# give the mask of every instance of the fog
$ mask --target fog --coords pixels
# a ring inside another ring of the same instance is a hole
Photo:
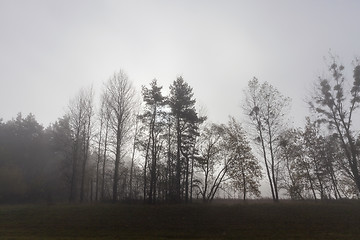
[[[286,111],[285,127],[305,129],[305,117],[311,115],[307,101],[311,99],[317,79],[332,77],[329,68],[334,56],[337,62],[345,66],[344,75],[348,81],[346,87],[351,87],[355,60],[360,52],[360,34],[358,28],[360,3],[356,1],[303,1],[299,2],[279,1],[230,1],[183,1],[179,2],[159,1],[63,1],[59,2],[39,1],[1,1],[0,6],[0,81],[1,155],[1,182],[3,192],[0,201],[8,202],[65,201],[89,201],[112,198],[115,166],[118,159],[120,166],[119,194],[114,200],[127,199],[130,193],[136,199],[146,198],[147,193],[142,188],[146,181],[143,175],[146,151],[144,142],[133,148],[135,119],[131,121],[125,144],[121,146],[121,153],[114,153],[120,149],[115,142],[116,133],[109,134],[109,152],[107,156],[99,131],[101,99],[107,81],[122,69],[134,88],[134,99],[142,99],[141,92],[142,86],[148,86],[153,79],[157,80],[164,96],[171,94],[169,87],[181,76],[192,89],[197,114],[207,113],[207,124],[228,124],[229,116],[234,116],[241,124],[254,153],[263,169],[261,184],[262,197],[271,197],[261,150],[256,154],[256,143],[247,124],[249,117],[243,109],[248,82],[255,77],[262,83],[267,82],[284,96],[291,98],[290,110]],[[69,112],[69,105],[79,99],[79,89],[88,89],[92,86],[93,90],[91,124],[78,126],[78,136]],[[314,195],[308,190],[302,197],[323,198],[354,197],[354,183],[348,183],[354,173],[341,174],[342,158],[336,167],[343,187],[337,191],[330,181]],[[355,126],[353,139],[357,139],[359,132],[358,121],[359,115],[357,111],[353,116]],[[137,189],[129,189],[130,172],[136,177]],[[220,172],[223,166],[219,163],[214,164],[214,176]],[[234,196],[225,191],[219,190],[217,197]],[[322,128],[321,140],[332,135]],[[165,170],[165,153],[159,151],[155,154],[160,154]],[[179,177],[175,173],[177,181],[188,179],[189,175]],[[85,135],[90,134],[88,140],[78,138],[81,134]],[[80,142],[78,154],[71,151]],[[283,197],[289,197],[289,185],[285,191]],[[137,113],[142,112],[145,108],[137,108]],[[102,165],[107,157],[108,165]],[[140,130],[143,134],[150,129]],[[168,138],[168,142],[176,140]]]

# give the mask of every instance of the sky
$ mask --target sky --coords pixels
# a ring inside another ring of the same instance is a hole
[[[267,81],[285,95],[292,98],[292,108],[290,115],[295,125],[302,125],[308,112],[305,100],[318,76],[326,74],[326,65],[324,61],[330,50],[351,70],[351,60],[360,55],[360,1],[313,0],[295,1],[266,0],[238,1],[225,0],[137,1],[100,1],[0,0],[0,117],[7,121],[21,112],[25,115],[31,112],[44,127],[55,121],[65,113],[70,99],[83,87],[93,86],[97,94],[101,93],[103,82],[120,69],[125,70],[139,93],[142,85],[148,85],[155,77],[167,93],[170,84],[181,74],[193,89],[198,108],[206,111],[210,122],[225,123],[229,115],[242,118],[241,106],[247,82],[255,76],[261,81]]]

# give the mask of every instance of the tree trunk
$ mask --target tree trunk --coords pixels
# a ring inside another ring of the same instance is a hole
[[[192,154],[191,163],[191,171],[190,186],[190,202],[192,202],[193,198],[193,177],[194,173],[193,175],[194,169],[194,156],[195,146],[194,146]]]
[[[267,160],[266,150],[264,141],[262,133],[261,126],[260,122],[258,122],[258,127],[259,135],[262,147],[262,149],[264,160],[265,165],[270,186],[273,200],[275,201],[276,197],[275,196],[273,184],[269,168]]]
[[[107,120],[105,131],[104,146],[103,158],[102,175],[102,180],[101,195],[101,199],[104,200],[105,198],[105,172],[106,168],[107,150],[108,133],[109,127],[109,120]]]
[[[155,127],[156,113],[156,109],[155,107],[153,114],[152,119],[150,122],[150,127],[151,147],[151,162],[150,181],[150,186],[149,199],[149,203],[154,203],[154,198],[155,198],[154,194],[155,190],[156,176],[157,152],[156,147],[157,149],[157,144],[155,134]]]
[[[149,154],[150,142],[151,138],[149,136],[148,142],[146,147],[146,151],[144,167],[144,180],[143,197],[144,203],[146,202],[147,194],[147,167]]]
[[[168,156],[167,169],[167,196],[168,200],[173,199],[173,195],[172,180],[173,180],[171,171],[172,173],[171,163],[172,165],[171,156],[171,128],[170,115],[169,117],[168,134],[168,151],[167,158]]]
[[[114,204],[117,200],[118,196],[118,188],[119,172],[119,168],[121,155],[121,149],[122,141],[121,143],[122,138],[121,133],[122,133],[121,128],[121,124],[119,121],[117,128],[116,148],[115,163],[114,175],[113,180],[114,180],[113,185],[113,196],[112,200]]]
[[[186,172],[185,187],[185,202],[188,203],[189,197],[189,161],[190,163],[188,155],[185,156],[186,160]]]
[[[84,140],[85,138],[84,145],[84,156],[82,170],[81,188],[80,197],[80,202],[83,202],[84,200],[84,193],[85,189],[84,188],[85,184],[86,172],[86,165],[88,160],[90,143],[91,125],[91,114],[90,112],[87,121],[87,125],[84,126]]]
[[[136,118],[135,130],[133,146],[132,151],[131,164],[130,171],[129,188],[129,197],[131,201],[133,198],[133,191],[132,187],[133,183],[133,175],[134,161],[136,146],[137,135],[138,129],[138,121]]]
[[[179,202],[180,202],[181,196],[180,198],[181,188],[181,158],[180,154],[181,150],[181,137],[180,120],[178,116],[177,120],[177,124],[176,128],[177,134],[177,149],[176,168],[176,197],[176,201]]]
[[[242,166],[241,171],[242,169],[241,175],[242,173],[243,183],[243,201],[247,200],[246,199],[246,192],[247,194],[246,187],[246,177],[244,169],[244,166]]]
[[[78,168],[77,170],[78,165],[78,161],[79,153],[78,154],[79,148],[79,141],[80,131],[79,127],[78,127],[76,132],[74,145],[73,148],[73,162],[71,180],[70,191],[69,202],[74,202],[76,198],[77,190],[77,174]]]
[[[70,191],[69,202],[74,202],[75,200],[77,184],[77,170],[78,148],[78,144],[76,140],[74,144],[73,157],[73,162],[72,160],[73,165],[72,168],[72,172],[70,184]]]
[[[268,125],[269,140],[269,144],[271,159],[271,172],[272,176],[273,184],[274,189],[275,197],[274,201],[276,202],[279,201],[277,185],[277,177],[275,171],[275,162],[273,150],[273,144],[272,146],[273,141],[272,138],[272,134],[271,129],[269,123]]]
[[[99,184],[99,171],[101,159],[101,147],[102,135],[103,125],[103,121],[101,118],[100,124],[99,135],[99,139],[97,152],[98,158],[97,156],[96,173],[96,181],[95,198],[96,203],[99,199],[98,200]]]
[[[310,184],[310,188],[313,194],[315,202],[317,199],[313,183],[312,178],[310,174],[309,169],[307,166],[308,165],[305,165],[307,174]]]

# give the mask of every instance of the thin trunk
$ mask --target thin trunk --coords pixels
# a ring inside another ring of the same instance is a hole
[[[146,202],[147,188],[147,167],[149,154],[150,140],[151,140],[149,136],[148,142],[146,147],[146,151],[144,167],[144,181],[143,198],[144,202]]]
[[[289,158],[288,154],[285,153],[286,162],[286,166],[288,173],[291,183],[294,188],[295,190],[296,188],[296,194],[301,198],[299,199],[304,200],[303,196],[302,196],[300,191],[297,189],[295,180],[293,178],[292,173],[293,173],[290,168],[289,163]]]
[[[156,180],[155,181],[156,175],[156,170],[157,156],[156,152],[157,144],[155,135],[155,131],[156,111],[156,106],[153,113],[152,119],[150,122],[150,128],[151,148],[151,165],[150,178],[150,182],[149,203],[154,203],[154,201],[155,195],[154,197],[155,185],[154,187]]]
[[[310,174],[309,168],[307,166],[305,162],[305,166],[309,182],[310,182],[310,188],[313,194],[315,202],[317,199],[315,191],[314,186],[311,175]]]
[[[81,204],[84,200],[84,190],[85,178],[85,174],[87,158],[86,144],[86,140],[85,140],[83,148],[83,158],[81,172],[81,177],[80,194],[80,202]],[[84,137],[85,139],[85,135],[84,133]]]
[[[85,188],[84,190],[85,185],[86,171],[86,165],[88,160],[89,154],[90,141],[91,127],[91,113],[90,112],[86,123],[88,124],[84,126],[84,141],[85,139],[84,146],[84,156],[82,170],[81,188],[80,197],[80,202],[83,202],[84,200],[84,194]]]
[[[71,180],[70,193],[69,202],[74,202],[76,198],[77,190],[77,174],[78,168],[79,150],[79,146],[80,130],[80,126],[78,126],[76,130],[75,140],[73,148],[73,160],[72,173]],[[80,122],[80,118],[79,116],[79,120]]]
[[[71,202],[75,201],[76,191],[77,173],[77,169],[78,151],[78,146],[77,139],[74,144],[73,155],[73,159],[72,164],[73,162],[72,171],[71,180],[70,189],[70,193],[69,202]]]
[[[263,153],[264,160],[267,173],[267,174],[269,181],[270,186],[273,200],[275,201],[276,198],[275,197],[274,189],[272,180],[268,164],[267,158],[265,145],[262,133],[261,126],[260,122],[258,120],[258,127],[260,139]]]
[[[320,189],[319,192],[320,190],[320,196],[323,201],[324,198],[324,190],[322,181],[321,177],[319,173],[319,168],[316,161],[317,161],[317,159],[314,155],[313,158],[315,159],[313,159],[315,167],[315,175],[318,181]]]
[[[332,168],[331,166],[330,174],[332,182],[334,187],[335,197],[336,199],[340,198],[340,199],[342,198],[340,192],[338,188],[337,183],[336,177]]]
[[[205,173],[204,186],[203,195],[202,193],[203,197],[203,202],[206,202],[207,200],[206,196],[207,194],[208,182],[209,166],[209,158],[207,158]]]
[[[186,156],[186,171],[185,175],[186,173],[185,186],[185,202],[188,203],[189,197],[189,158],[187,154]]]
[[[176,125],[177,124],[176,128],[177,134],[177,149],[176,168],[176,197],[176,201],[179,202],[180,202],[181,184],[181,160],[180,156],[181,146],[181,137],[180,120],[178,116]]]
[[[194,157],[195,145],[192,152],[191,165],[191,169],[190,184],[190,202],[192,202],[193,198],[193,180],[194,164]]]
[[[320,196],[323,201],[325,195],[324,194],[324,190],[321,178],[318,172],[316,170],[316,176],[319,183],[320,191]]]
[[[97,154],[98,155],[96,167],[96,182],[95,197],[95,201],[98,201],[99,183],[99,170],[101,159],[101,145],[102,137],[103,123],[103,119],[100,120],[99,138]]]
[[[74,144],[73,149],[73,162],[72,171],[71,182],[70,191],[69,202],[71,202],[75,201],[77,192],[77,176],[79,156],[79,145],[81,128],[82,116],[83,118],[82,110],[83,110],[80,106],[78,117],[76,120],[76,131]]]
[[[98,159],[96,167],[96,180],[95,195],[95,201],[97,202],[99,199],[98,198],[99,186],[98,188],[99,182],[99,171],[101,158],[102,157],[98,156]]]
[[[271,158],[271,171],[273,183],[274,188],[275,198],[274,200],[277,202],[279,199],[278,195],[277,182],[277,178],[275,174],[275,161],[274,156],[272,142],[273,144],[272,136],[273,138],[271,130],[269,123],[268,125],[269,143],[270,152]]]
[[[216,193],[225,176],[225,173],[226,175],[228,168],[227,170],[227,166],[225,166],[220,172],[215,180],[210,192],[209,199],[211,201],[213,200]]]
[[[118,120],[117,132],[116,143],[116,147],[115,164],[114,175],[113,180],[114,178],[113,187],[113,195],[112,199],[113,203],[117,201],[118,193],[118,188],[119,172],[119,168],[121,155],[122,136],[121,137],[122,132],[122,128],[120,120]]]
[[[171,186],[172,186],[171,182],[169,181],[172,181],[171,172],[171,134],[171,127],[170,120],[169,118],[168,133],[168,153],[167,174],[167,198],[171,198],[170,199],[173,197],[172,190]]]
[[[242,164],[241,170],[242,170],[241,172],[243,180],[243,199],[245,202],[246,198],[246,192],[247,194],[246,187],[246,175],[244,170],[244,166]]]
[[[107,151],[108,132],[109,128],[109,120],[107,120],[106,125],[105,131],[104,146],[103,158],[102,175],[102,180],[101,195],[101,199],[104,200],[105,198],[105,171],[106,167]]]
[[[133,175],[134,161],[136,146],[137,135],[138,129],[138,120],[136,120],[135,128],[135,132],[133,146],[132,151],[131,164],[130,171],[129,188],[129,197],[132,201],[133,195],[132,185],[133,183]]]

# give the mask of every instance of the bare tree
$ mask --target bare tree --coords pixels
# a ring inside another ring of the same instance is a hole
[[[100,107],[97,116],[98,121],[97,138],[97,149],[96,174],[96,178],[95,183],[96,181],[95,194],[95,200],[97,201],[99,200],[100,174],[100,164],[103,163],[102,170],[101,199],[103,199],[104,183],[106,161],[107,149],[108,134],[109,124],[109,120],[107,112],[106,103],[106,93],[103,93],[100,100]]]
[[[255,137],[256,143],[260,146],[264,161],[265,167],[269,182],[273,199],[274,201],[278,201],[279,197],[278,195],[279,189],[278,190],[279,159],[276,158],[276,149],[279,143],[279,135],[285,127],[286,123],[284,118],[290,105],[290,99],[285,97],[273,86],[266,82],[260,84],[257,78],[252,79],[254,80],[249,81],[247,90],[245,93],[245,100],[244,109],[245,113],[249,118]]]
[[[70,119],[70,124],[72,133],[73,145],[72,171],[70,191],[70,195],[69,199],[71,202],[75,200],[78,186],[79,165],[81,162],[81,172],[80,195],[80,201],[84,200],[85,169],[89,154],[89,150],[91,134],[91,121],[93,114],[93,91],[91,87],[87,89],[81,89],[77,96],[70,101],[68,115]]]
[[[101,116],[104,120],[104,130],[103,145],[102,172],[101,191],[101,200],[105,200],[105,179],[107,163],[108,149],[109,134],[110,122],[109,111],[107,107],[106,101],[107,97],[106,96],[106,92],[105,92],[102,97],[102,102],[104,102],[104,104],[102,104]]]
[[[88,89],[87,89],[84,95],[84,102],[85,118],[83,124],[83,128],[82,132],[83,138],[83,152],[82,173],[80,191],[80,202],[84,202],[84,193],[86,173],[86,167],[89,159],[90,147],[90,143],[92,135],[92,130],[93,124],[92,119],[94,115],[94,108],[93,103],[94,93],[92,87]]]
[[[132,126],[132,122],[134,103],[135,92],[133,87],[127,75],[121,70],[119,72],[114,74],[105,84],[106,98],[106,103],[109,113],[110,127],[114,135],[115,141],[115,160],[113,180],[113,194],[112,198],[113,202],[117,201],[118,197],[119,169],[121,159],[124,157],[125,151],[125,146],[128,140],[129,134],[131,130]]]

